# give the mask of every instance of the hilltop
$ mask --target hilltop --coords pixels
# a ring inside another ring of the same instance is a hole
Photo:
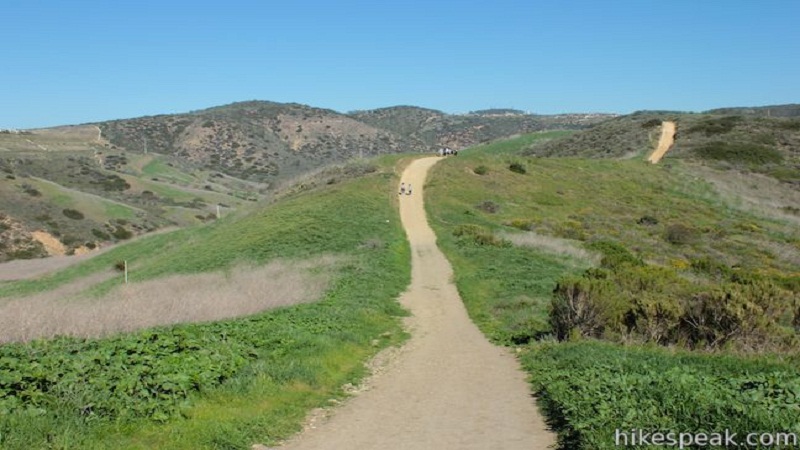
[[[440,146],[465,147],[511,135],[549,129],[582,128],[606,119],[609,115],[570,115],[554,116],[518,115],[507,117],[473,115],[451,115],[439,111],[411,106],[399,106],[344,114],[335,111],[293,103],[287,104],[259,101],[248,101],[181,114],[112,121],[96,124],[102,131],[103,137],[115,146],[135,151],[143,148],[145,139],[151,151],[174,155],[200,166],[251,180],[264,181],[290,177],[312,168],[353,158],[401,152],[429,152]]]
[[[461,148],[521,133],[549,129],[579,129],[606,119],[606,115],[576,115],[542,116],[522,114],[503,116],[473,114],[455,115],[408,105],[347,113],[293,103],[247,101],[180,114],[160,115],[34,130],[3,130],[0,134],[0,191],[2,195],[0,202],[0,260],[32,258],[55,254],[80,252],[169,225],[186,226],[215,218],[218,206],[223,214],[275,197],[276,193],[310,172],[357,158],[405,152],[429,152],[441,146]]]
[[[698,113],[691,113],[660,111],[643,111],[605,121],[565,139],[534,144],[523,152],[528,155],[545,156],[575,156],[589,158],[631,158],[640,157],[653,150],[659,137],[661,122],[666,121],[675,122],[677,127],[674,145],[663,162],[679,160],[689,161],[718,169],[760,173],[796,189],[800,189],[800,119],[797,115],[800,109],[797,105],[779,105],[756,108],[727,108]]]

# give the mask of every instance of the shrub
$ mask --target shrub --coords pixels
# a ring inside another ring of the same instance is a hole
[[[790,330],[800,325],[800,297],[780,284],[757,274],[735,271],[725,279],[703,284],[688,281],[671,268],[648,265],[626,265],[611,271],[604,269],[590,269],[580,276],[568,276],[559,280],[551,302],[550,323],[557,338],[563,340],[575,335],[616,340],[636,340],[664,345],[684,345],[690,348],[718,349],[731,346],[746,351],[786,350],[796,345],[798,337]],[[694,266],[707,266],[711,263],[696,259]]]
[[[488,167],[487,167],[484,165],[480,165],[473,169],[473,172],[478,175],[484,175],[488,173]]]
[[[659,224],[658,223],[658,219],[652,216],[648,215],[644,215],[637,220],[637,224],[642,225],[650,226]]]
[[[670,243],[676,245],[683,245],[693,243],[697,236],[697,231],[689,226],[679,223],[668,225],[665,234],[665,240]]]
[[[708,136],[716,134],[723,134],[732,131],[737,124],[742,121],[742,116],[726,116],[725,117],[706,119],[694,125],[688,129],[688,132],[702,132]]]
[[[662,122],[660,119],[651,119],[642,123],[642,128],[654,128],[660,126],[661,126]]]
[[[133,233],[122,226],[116,226],[113,232],[112,233],[113,237],[119,240],[125,240],[131,238],[133,235]]]
[[[642,260],[629,251],[625,246],[617,242],[608,240],[600,240],[589,243],[587,247],[591,250],[599,251],[602,255],[601,266],[613,270],[628,265],[639,266],[644,264]]]
[[[555,235],[562,238],[585,241],[587,237],[582,223],[574,220],[567,220],[560,223],[555,227]]]
[[[714,289],[695,295],[687,305],[687,311],[682,320],[682,331],[689,344],[694,347],[720,348],[732,341],[748,349],[759,350],[772,347],[780,337],[778,322],[783,315],[789,312],[789,308],[794,306],[791,302],[789,293],[770,281],[761,280],[743,284],[737,283],[727,283]]]
[[[41,192],[29,184],[26,183],[21,185],[22,190],[27,194],[34,197],[38,197],[41,196]]]
[[[560,340],[565,340],[578,335],[584,337],[602,337],[607,327],[621,317],[619,303],[612,294],[614,289],[609,280],[602,278],[568,276],[559,281],[556,286],[550,310],[550,324],[554,334]]]
[[[527,171],[525,166],[521,163],[517,162],[514,162],[509,165],[509,170],[515,173],[522,174],[526,174]]]
[[[514,219],[504,224],[524,231],[530,231],[534,229],[534,221],[529,219]]]
[[[107,233],[106,233],[101,230],[94,228],[91,231],[94,236],[100,239],[105,240],[110,240],[111,236]]]
[[[476,208],[487,213],[493,214],[498,212],[500,209],[500,205],[490,200],[486,200],[476,205]]]
[[[723,160],[735,163],[758,164],[780,164],[783,160],[782,154],[775,148],[758,144],[735,142],[731,142],[713,141],[697,147],[694,151],[700,157],[706,159],[719,160]]]
[[[62,212],[64,216],[74,220],[80,220],[84,219],[84,215],[80,211],[72,209],[64,209]]]
[[[99,183],[104,190],[109,191],[123,191],[128,189],[131,187],[129,183],[122,178],[117,175],[113,174],[108,176],[107,176]]]
[[[501,247],[505,247],[510,245],[510,243],[502,239],[497,237],[489,230],[478,225],[470,224],[457,226],[453,232],[454,236],[461,238],[461,242],[471,242],[483,246],[485,245]]]

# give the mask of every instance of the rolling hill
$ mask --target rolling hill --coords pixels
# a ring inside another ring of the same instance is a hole
[[[518,354],[559,438],[559,448],[613,448],[613,430],[640,425],[648,429],[800,432],[797,426],[797,344],[800,331],[800,239],[795,222],[758,211],[736,191],[726,193],[713,179],[729,172],[679,155],[654,166],[638,155],[626,159],[524,156],[523,151],[574,139],[578,132],[535,133],[475,147],[437,163],[425,184],[427,212],[436,240],[453,265],[453,279],[472,319],[489,338]],[[95,303],[125,290],[119,278],[95,279],[120,259],[132,262],[132,285],[202,273],[226,275],[248,264],[259,266],[276,261],[334,256],[337,262],[328,291],[317,302],[215,322],[162,326],[95,339],[62,338],[1,345],[0,387],[9,393],[0,403],[9,413],[0,417],[0,443],[6,448],[30,448],[32,443],[64,448],[248,448],[255,442],[271,445],[299,430],[308,409],[336,403],[365,372],[361,363],[379,349],[403,339],[397,297],[408,284],[411,252],[399,223],[395,190],[409,155],[398,155],[357,162],[307,175],[281,198],[251,212],[122,245],[82,263],[34,280],[0,283],[0,301],[28,300],[30,295],[75,286]],[[793,185],[762,174],[741,172],[740,185],[755,185],[764,192],[767,179],[790,191]],[[143,160],[130,165],[178,181],[184,173]],[[570,316],[566,299],[587,307]],[[62,300],[80,304],[80,295]]]
[[[304,105],[253,101],[231,104],[183,114],[161,115],[45,129],[0,132],[0,260],[42,257],[55,252],[32,233],[43,232],[69,255],[169,225],[186,226],[215,218],[219,206],[223,215],[273,197],[276,193],[309,172],[357,158],[404,152],[429,152],[440,146],[459,148],[520,133],[556,128],[579,129],[606,119],[608,115],[588,114],[541,116],[515,113],[499,115],[492,112],[451,115],[423,108],[404,106],[345,114]]]
[[[796,118],[797,105],[786,105],[758,108],[732,108],[709,111],[704,113],[656,112],[645,111],[614,118],[596,125],[587,130],[574,134],[567,139],[534,144],[523,153],[528,155],[543,156],[576,156],[590,158],[631,158],[640,157],[653,150],[658,139],[662,121],[674,121],[677,126],[674,145],[666,156],[665,162],[677,159],[698,163],[717,169],[759,173],[772,178],[789,187],[800,190],[800,118]],[[776,112],[769,116],[768,111]]]

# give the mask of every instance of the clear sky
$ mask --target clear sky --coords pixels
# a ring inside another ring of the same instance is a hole
[[[579,1],[561,0],[423,1],[413,0],[327,1],[321,0],[131,1],[1,0],[0,15],[0,128],[30,128],[190,111],[248,99],[295,102],[342,111],[410,104],[455,113],[503,106],[545,114],[564,112],[630,112],[643,109],[699,111],[718,107],[800,103],[800,0],[633,0]]]

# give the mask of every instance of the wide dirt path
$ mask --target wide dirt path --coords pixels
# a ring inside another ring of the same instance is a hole
[[[387,450],[544,449],[556,442],[554,435],[548,432],[536,408],[523,372],[514,356],[506,349],[490,344],[470,320],[452,280],[452,268],[436,245],[435,235],[428,225],[423,206],[422,189],[428,169],[441,158],[416,159],[404,172],[403,181],[413,185],[413,195],[400,197],[400,212],[412,249],[412,283],[400,301],[414,314],[407,323],[411,336],[410,340],[388,364],[383,373],[370,379],[365,390],[334,411],[332,417],[308,429],[282,448],[297,449]]]
[[[676,131],[676,126],[675,122],[669,121],[664,121],[662,124],[662,133],[656,150],[652,153],[648,159],[648,161],[654,164],[658,163],[660,160],[674,144],[674,139]]]

